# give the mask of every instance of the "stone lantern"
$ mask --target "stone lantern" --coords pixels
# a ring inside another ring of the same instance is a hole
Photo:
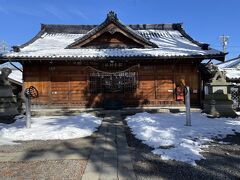
[[[9,81],[8,82],[8,77],[12,70],[8,68],[4,68],[1,70],[0,79],[0,123],[10,123],[14,122],[14,115],[15,117],[18,113],[17,108],[17,102],[16,98],[13,94],[11,85]]]
[[[221,71],[217,70],[214,76],[211,80],[211,82],[206,84],[204,88],[205,92],[204,107],[203,112],[204,112],[210,115],[208,116],[215,117],[236,117],[237,115],[233,109],[232,104],[233,106],[233,102],[231,99],[230,87],[231,83],[227,83],[225,75]]]

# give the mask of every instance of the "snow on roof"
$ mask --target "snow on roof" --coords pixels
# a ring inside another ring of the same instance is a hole
[[[226,74],[227,79],[232,80],[240,80],[240,68],[239,70],[240,64],[240,57],[238,57],[224,62],[222,63],[217,64],[217,65],[222,72],[223,70]]]
[[[12,69],[12,73],[10,73],[10,75],[8,77],[11,83],[12,82],[13,82],[17,84],[22,85],[23,82],[22,77],[22,72],[16,69]],[[0,73],[1,75],[1,70]]]
[[[12,72],[9,76],[9,78],[8,76],[9,80],[17,84],[22,85],[23,82],[22,77],[22,73],[21,71],[17,69],[8,62],[0,65],[0,70],[4,68],[9,68],[13,71]],[[21,64],[17,63],[12,63],[16,66],[21,69],[22,69],[22,68]],[[0,73],[1,75],[1,70]]]
[[[226,68],[221,70],[224,71],[226,74],[227,79],[232,80],[239,80],[240,78],[240,69],[234,68]]]
[[[224,68],[238,68],[236,67],[240,66],[240,57],[238,57],[224,62],[222,63],[220,63],[219,62],[218,67],[223,69]]]
[[[53,34],[45,33],[43,34],[33,42],[26,46],[20,49],[20,52],[12,52],[5,55],[7,57],[18,58],[16,57],[25,58],[29,58],[33,57],[40,58],[62,58],[66,57],[71,58],[79,58],[112,57],[133,57],[137,56],[150,57],[156,57],[189,56],[200,55],[204,56],[209,55],[214,55],[221,54],[221,52],[213,49],[204,50],[196,44],[184,37],[182,35],[179,31],[175,30],[136,30],[136,32],[143,36],[148,38],[152,42],[158,45],[158,48],[148,48],[144,49],[140,48],[124,49],[90,49],[86,48],[74,49],[65,49],[68,45],[73,43],[77,39],[83,36],[85,34],[81,34],[51,33]]]
[[[20,85],[23,83],[22,76],[22,72],[16,69],[14,70],[11,71],[13,72],[9,75],[8,79],[9,77],[10,81],[12,81]]]
[[[125,25],[117,18],[117,14],[110,10],[105,21],[99,25],[42,25],[41,30],[37,35],[28,42],[18,47],[15,47],[15,52],[8,53],[3,56],[6,58],[77,58],[85,59],[90,58],[127,57],[186,57],[199,56],[202,58],[215,58],[221,60],[225,58],[225,54],[217,50],[208,48],[208,44],[203,44],[196,41],[189,36],[183,29],[182,24],[145,24]],[[122,30],[133,38],[145,43],[145,48],[113,48],[109,49],[77,48],[70,48],[80,41],[88,39],[105,28],[109,31],[108,26],[112,24]]]
[[[0,69],[5,68],[9,68],[13,70],[13,69],[17,69],[12,65],[12,64],[14,64],[15,66],[21,69],[22,69],[22,65],[21,64],[16,62],[12,62],[12,63],[11,65],[11,63],[9,62],[5,62],[7,63],[4,63],[0,65]]]
[[[13,66],[9,63],[5,63],[0,65],[0,69],[4,68],[8,68],[12,69]]]

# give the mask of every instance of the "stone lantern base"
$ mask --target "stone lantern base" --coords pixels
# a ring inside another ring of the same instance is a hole
[[[12,91],[11,86],[0,86],[0,123],[11,123],[15,121],[14,118],[18,113],[19,115],[17,108],[17,102],[16,98],[13,94]]]
[[[211,118],[212,117],[231,117],[233,118],[238,116],[234,110],[233,109],[232,104],[233,106],[233,102],[231,99],[231,95],[229,94],[213,94],[209,95],[205,95],[204,106],[203,112],[209,114]]]

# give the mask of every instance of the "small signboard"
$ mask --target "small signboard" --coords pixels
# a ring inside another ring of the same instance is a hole
[[[197,88],[196,90],[195,88],[193,91],[194,94],[197,94],[198,92]]]

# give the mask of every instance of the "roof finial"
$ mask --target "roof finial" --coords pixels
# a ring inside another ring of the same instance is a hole
[[[107,19],[113,20],[117,19],[117,15],[114,11],[110,11],[107,15]]]

